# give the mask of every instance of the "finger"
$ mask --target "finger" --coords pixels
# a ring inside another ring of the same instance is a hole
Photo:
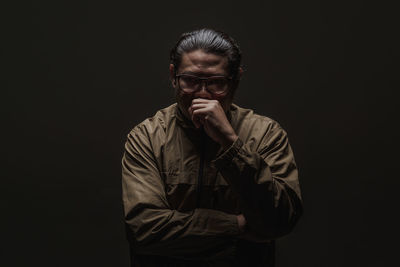
[[[193,123],[197,129],[201,128],[203,124],[197,119],[193,119],[193,121],[192,119]]]
[[[215,119],[214,119],[212,114],[211,114],[209,109],[201,109],[197,110],[194,110],[192,116],[192,121],[197,122],[198,122],[204,127],[209,124],[215,124]]]
[[[209,108],[209,105],[205,104],[198,104],[194,105],[191,105],[188,109],[188,113],[189,111],[190,116],[192,116],[194,111],[197,110],[201,109],[205,109]]]
[[[207,106],[206,107],[197,109],[192,109],[192,116],[199,116],[203,117],[207,115],[209,115],[212,110],[213,109]]]
[[[191,108],[191,114],[192,120],[195,119],[203,123],[204,121],[205,116],[212,115],[209,113],[213,110],[208,106],[204,106],[206,107],[195,109]]]
[[[192,114],[191,119],[196,128],[198,128],[202,127],[202,123],[203,125],[201,118],[201,117],[193,115]]]
[[[206,103],[202,103],[200,104],[193,104],[191,105],[191,109],[192,111],[197,109],[204,108],[208,107],[210,105]]]
[[[220,101],[214,100],[204,100],[206,101],[196,99],[194,100],[193,100],[191,105],[193,109],[195,106],[196,108],[198,107],[200,108],[208,106],[208,107],[213,108],[217,110],[218,109],[222,110],[222,108],[219,102]]]
[[[201,98],[197,98],[192,100],[192,104],[196,104],[207,103],[213,102],[216,100],[205,99]]]

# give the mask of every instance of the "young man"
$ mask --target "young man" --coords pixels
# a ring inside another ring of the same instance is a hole
[[[302,214],[302,204],[296,165],[286,133],[277,122],[231,103],[242,73],[240,50],[234,39],[223,33],[208,28],[183,34],[171,52],[170,72],[172,84],[176,91],[176,103],[157,112],[155,116],[140,123],[129,133],[122,162],[123,199],[128,239],[130,244],[133,266],[274,266],[274,239],[290,232]]]

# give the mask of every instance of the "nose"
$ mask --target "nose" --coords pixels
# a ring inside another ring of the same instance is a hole
[[[206,87],[206,83],[207,82],[203,81],[200,86],[200,89],[195,93],[195,97],[197,98],[212,99],[212,96],[208,91]]]

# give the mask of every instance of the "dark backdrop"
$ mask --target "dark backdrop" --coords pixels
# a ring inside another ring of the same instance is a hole
[[[3,43],[2,114],[6,114],[2,130],[2,161],[5,165],[1,180],[2,266],[128,266],[128,249],[122,219],[120,164],[125,138],[131,127],[175,101],[168,80],[168,52],[182,32],[206,26],[226,31],[239,41],[243,50],[245,71],[235,102],[277,120],[288,132],[299,168],[305,208],[304,216],[292,234],[278,241],[277,266],[392,266],[398,249],[398,202],[396,193],[399,186],[398,163],[398,123],[395,90],[398,90],[399,57],[397,13],[395,8],[382,3],[371,5],[361,1],[316,1],[289,2],[282,1],[226,2],[203,1],[172,3],[121,1],[62,2],[58,1],[19,3],[2,7]]]

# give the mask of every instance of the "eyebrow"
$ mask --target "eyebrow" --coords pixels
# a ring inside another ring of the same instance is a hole
[[[218,73],[212,73],[212,74],[200,72],[185,71],[180,74],[185,74],[192,75],[200,77],[207,77],[218,76],[222,76],[226,77],[227,76],[226,74]]]

